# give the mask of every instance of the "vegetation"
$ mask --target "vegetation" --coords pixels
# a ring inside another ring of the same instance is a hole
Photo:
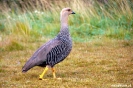
[[[27,47],[26,50],[13,51],[11,52],[6,51],[2,52],[2,54],[0,61],[0,87],[3,88],[20,88],[24,87],[37,88],[45,88],[43,87],[49,88],[53,87],[60,88],[71,88],[69,87],[76,88],[110,88],[114,85],[118,86],[119,85],[126,85],[130,88],[133,88],[129,86],[133,84],[133,59],[131,58],[133,54],[132,49],[133,51],[133,43],[131,43],[123,41],[117,41],[115,40],[111,41],[106,39],[105,38],[106,42],[102,42],[101,40],[87,43],[74,43],[73,49],[71,53],[67,58],[66,60],[62,62],[55,66],[56,72],[57,77],[61,77],[62,79],[61,80],[55,79],[52,78],[52,73],[50,68],[49,70],[45,76],[44,75],[45,80],[38,80],[39,75],[41,74],[44,69],[40,67],[35,67],[30,70],[25,74],[21,73],[21,69],[24,64],[37,48],[38,47],[43,44],[43,42],[27,43]]]
[[[7,87],[36,87],[74,87],[78,88],[89,87],[95,88],[100,87],[105,88],[109,88],[113,85],[123,84],[130,85],[133,83],[133,58],[133,6],[133,0],[68,0],[67,2],[64,0],[5,0],[7,1],[0,0],[0,77],[0,87],[4,88]],[[41,73],[43,69],[36,67],[31,70],[26,74],[21,74],[21,69],[24,64],[27,60],[34,52],[37,48],[47,41],[56,36],[60,29],[60,22],[59,18],[61,9],[65,7],[70,7],[74,10],[76,14],[70,17],[69,21],[69,25],[70,32],[74,42],[73,43],[74,47],[72,52],[66,60],[56,66],[57,70],[57,75],[63,79],[61,80],[50,79],[52,78],[51,72],[44,76],[48,79],[38,82],[38,75]]]
[[[132,6],[132,1],[128,0],[120,0],[122,1],[117,0],[113,1],[109,0],[107,4],[103,4],[98,2],[90,1],[85,1],[77,0],[71,1],[71,3],[59,1],[53,1],[53,4],[49,2],[47,2],[48,6],[43,5],[42,7],[39,5],[44,3],[45,2],[40,2],[40,4],[34,4],[32,1],[28,3],[30,3],[32,7],[24,6],[20,8],[17,4],[10,5],[10,8],[2,8],[1,13],[0,20],[1,18],[0,27],[0,31],[4,33],[0,34],[3,41],[4,39],[3,35],[7,35],[5,36],[16,34],[22,37],[24,36],[25,41],[25,37],[29,36],[30,41],[32,36],[33,41],[37,37],[47,36],[50,37],[56,36],[60,28],[60,22],[59,17],[61,9],[68,6],[72,8],[77,14],[73,17],[71,17],[69,21],[70,25],[70,31],[74,41],[78,41],[81,42],[90,40],[92,38],[102,37],[106,37],[110,38],[117,39],[131,40],[133,37],[133,29],[132,31],[133,25],[133,17],[132,13],[133,9],[131,6]],[[16,39],[18,40],[22,41],[20,39]],[[39,3],[39,1],[37,2],[35,3]],[[56,5],[60,3],[58,6]]]

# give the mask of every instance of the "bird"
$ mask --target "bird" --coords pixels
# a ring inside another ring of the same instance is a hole
[[[75,13],[71,8],[67,7],[65,8],[63,8],[60,13],[60,21],[61,25],[59,33],[52,39],[44,44],[39,48],[35,51],[35,52],[25,64],[22,69],[23,74],[24,73],[31,69],[32,68],[36,66],[44,67],[44,71],[39,75],[39,79],[42,80],[43,80],[43,78],[45,74],[48,70],[50,67],[52,70],[53,78],[57,78],[56,77],[54,66],[64,60],[70,53],[72,49],[72,41],[71,36],[69,32],[68,23],[68,16],[71,14],[75,14]]]

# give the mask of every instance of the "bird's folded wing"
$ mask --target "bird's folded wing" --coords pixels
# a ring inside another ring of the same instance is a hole
[[[45,60],[46,62],[47,56],[47,55],[51,50],[51,49],[60,44],[60,41],[56,39],[52,39],[54,40],[51,40],[40,47],[32,56],[26,63],[23,68],[24,71],[26,71],[33,67],[43,63]]]

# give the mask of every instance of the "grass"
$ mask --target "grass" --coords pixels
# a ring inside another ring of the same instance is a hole
[[[32,1],[28,2],[32,5],[31,9],[29,6],[21,8],[25,11],[22,12],[21,9],[14,10],[16,8],[20,8],[18,3],[17,5],[16,3],[16,7],[14,7],[14,5],[9,6],[12,8],[5,7],[4,9],[1,5],[0,20],[0,26],[1,36],[2,40],[6,40],[4,39],[4,35],[14,35],[19,36],[22,38],[16,40],[21,41],[21,39],[25,40],[25,38],[31,40],[32,38],[33,42],[38,37],[46,36],[51,37],[52,37],[56,36],[59,31],[60,27],[60,22],[59,17],[61,9],[68,6],[72,8],[76,13],[76,15],[70,16],[69,22],[70,26],[70,30],[73,40],[76,41],[81,42],[88,41],[88,39],[98,36],[102,36],[110,38],[125,40],[131,40],[133,37],[133,17],[132,13],[133,9],[131,6],[132,6],[132,1],[128,0],[126,1],[120,0],[122,1],[115,0],[117,1],[109,1],[108,4],[104,4],[94,1],[85,1],[76,0],[72,1],[73,4],[65,2],[64,5],[62,1],[58,1],[59,5],[57,7],[56,4],[58,3],[53,1],[53,4],[49,3],[50,4],[46,3],[51,7],[46,7],[45,5],[41,7],[38,3],[36,7]],[[42,2],[41,2],[41,4],[46,4]],[[10,9],[12,10],[7,10]],[[26,37],[29,36],[31,37]]]
[[[29,0],[24,2],[25,4],[19,2],[19,0],[15,0],[11,2],[10,7],[5,3],[4,4],[0,2],[0,87],[5,88],[19,88],[23,87],[42,88],[46,87],[49,88],[53,87],[78,88],[110,88],[116,86],[122,85],[126,85],[133,86],[133,24],[133,2],[130,0],[108,0],[108,3],[104,4],[94,0],[93,1],[83,0],[75,0],[66,2],[60,1],[56,1],[44,0],[38,0],[35,2],[31,2],[34,0]],[[22,74],[21,71],[22,67],[28,59],[34,52],[40,46],[55,36],[56,36],[59,31],[60,27],[59,13],[63,7],[70,7],[74,10],[76,14],[69,17],[69,23],[70,33],[72,37],[73,41],[73,49],[70,55],[61,63],[55,66],[57,74],[57,77],[61,77],[63,80],[52,79],[52,75],[51,71],[48,71],[44,78],[47,79],[42,81],[38,80],[38,77],[44,69],[36,66],[25,74]]]
[[[43,68],[37,67],[35,67],[30,70],[25,74],[21,73],[21,70],[23,65],[38,47],[43,44],[43,42],[33,43],[27,43],[27,47],[26,50],[19,50],[15,51],[15,50],[10,52],[6,51],[1,53],[0,66],[0,76],[1,74],[0,81],[0,85],[2,88],[6,88],[11,87],[11,88],[18,87],[16,88],[26,87],[30,87],[34,88],[38,87],[41,88],[45,87],[49,88],[53,87],[57,87],[64,88],[62,87],[83,88],[90,88],[88,87],[96,88],[100,87],[101,88],[110,88],[112,84],[113,85],[123,84],[127,85],[131,85],[133,82],[133,54],[132,52],[133,48],[133,44],[132,42],[122,41],[115,41],[117,40],[107,41],[102,40],[98,41],[95,41],[87,43],[74,43],[73,45],[73,49],[70,55],[62,62],[55,66],[56,72],[57,77],[61,77],[62,79],[63,80],[54,79],[52,78],[52,74],[51,70],[47,72],[45,76],[44,75],[45,80],[38,80],[39,75],[40,75],[43,70]]]

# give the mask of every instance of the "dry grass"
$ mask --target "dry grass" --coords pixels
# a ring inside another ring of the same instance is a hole
[[[3,88],[55,88],[105,88],[109,88],[113,86],[111,85],[116,85],[120,83],[123,84],[127,85],[131,85],[133,82],[133,42],[129,41],[121,41],[111,40],[104,39],[106,40],[97,40],[92,42],[84,43],[74,43],[73,45],[73,49],[71,53],[67,58],[67,59],[55,66],[57,77],[61,77],[62,79],[63,80],[53,79],[52,78],[52,74],[51,70],[47,72],[47,74],[43,77],[47,80],[38,80],[38,76],[43,70],[43,68],[37,67],[35,67],[27,72],[26,74],[21,73],[21,71],[22,67],[27,60],[40,45],[42,45],[42,42],[31,43],[27,43],[25,47],[27,47],[26,49],[18,51],[16,50],[10,52],[6,51],[4,52],[0,52],[0,87]]]

